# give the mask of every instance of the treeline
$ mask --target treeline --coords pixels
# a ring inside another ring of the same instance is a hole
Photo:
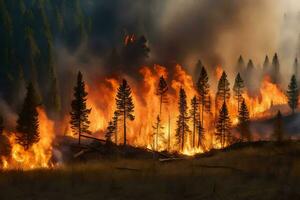
[[[60,110],[59,83],[55,69],[56,55],[54,50],[56,42],[70,49],[75,49],[82,41],[86,39],[91,28],[91,22],[82,9],[81,0],[68,1],[70,0],[30,0],[26,1],[20,0],[0,0],[0,70],[1,90],[4,97],[15,107],[20,107],[19,102],[24,97],[26,84],[26,80],[30,80],[33,84],[36,90],[39,101],[45,100],[43,103],[47,104],[47,107],[56,110]]]

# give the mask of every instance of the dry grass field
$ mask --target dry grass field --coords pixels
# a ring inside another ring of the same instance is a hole
[[[216,151],[212,154],[180,161],[162,162],[155,160],[114,159],[85,163],[70,164],[49,170],[17,171],[0,171],[0,200],[13,200],[17,199],[28,200],[66,199],[75,200],[89,199],[89,200],[112,199],[174,199],[233,200],[244,199],[255,200],[262,199],[267,200],[300,199],[300,143],[293,142],[278,146],[270,143],[258,146],[248,146],[230,149],[226,151]]]

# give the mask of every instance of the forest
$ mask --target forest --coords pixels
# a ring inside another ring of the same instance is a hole
[[[300,50],[299,30],[294,26],[300,19],[298,15],[286,10],[281,14],[280,0],[273,4],[265,0],[259,3],[248,1],[243,3],[232,0],[227,3],[214,3],[207,0],[185,4],[178,1],[161,2],[154,0],[147,5],[146,0],[134,3],[127,0],[112,2],[89,0],[0,0],[0,185],[7,189],[7,193],[0,194],[5,199],[44,199],[36,190],[46,187],[46,197],[68,199],[73,197],[93,199],[99,197],[123,199],[139,199],[149,193],[149,199],[247,199],[251,197],[255,199],[297,199],[300,195],[296,188],[299,183],[299,119]],[[31,181],[33,185],[14,190],[12,184],[24,185]],[[271,185],[265,197],[258,191],[260,186],[264,191],[267,185]],[[95,182],[108,183],[99,190],[93,186]],[[140,189],[132,193],[134,189],[126,185],[131,184]],[[279,12],[265,11],[271,7]],[[207,10],[214,10],[218,15],[211,14]],[[174,190],[178,191],[174,197],[170,192]],[[249,182],[243,187],[238,186],[243,182]],[[150,195],[151,188],[158,192]],[[248,16],[254,12],[252,22]],[[60,191],[58,195],[53,195],[52,191]],[[64,194],[60,187],[69,191]],[[201,187],[201,192],[197,193],[197,187]],[[268,34],[276,29],[278,33]],[[207,180],[206,184],[197,179]],[[3,180],[9,180],[6,186]],[[234,189],[239,192],[232,195]],[[41,185],[36,184],[41,179]]]

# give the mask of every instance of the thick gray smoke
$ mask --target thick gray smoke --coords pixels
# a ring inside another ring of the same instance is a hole
[[[210,67],[220,64],[232,66],[240,54],[244,54],[246,58],[251,58],[255,60],[263,60],[265,54],[272,54],[277,50],[279,33],[278,25],[280,24],[280,0],[227,0],[229,1],[217,0],[213,1],[209,0],[167,0],[163,1],[159,0],[149,0],[132,1],[128,0],[106,1],[93,1],[89,0],[86,4],[87,9],[94,20],[94,33],[91,40],[92,52],[99,54],[105,54],[105,49],[115,47],[120,43],[122,34],[125,30],[132,33],[145,34],[149,42],[151,49],[151,58],[153,62],[158,62],[162,63],[174,61],[193,68],[198,59],[202,60],[204,64]]]

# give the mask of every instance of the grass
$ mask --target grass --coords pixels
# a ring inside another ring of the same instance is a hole
[[[105,160],[96,162],[71,164],[50,170],[18,171],[6,171],[0,172],[0,199],[7,199],[11,200],[18,199],[26,200],[43,199],[68,199],[72,200],[83,199],[95,200],[104,199],[213,199],[223,200],[248,199],[254,200],[259,199],[273,200],[282,199],[300,199],[300,159],[299,155],[300,149],[300,143],[289,143],[279,147],[268,143],[260,146],[249,146],[223,151],[217,151],[212,155],[208,157],[163,163],[152,160]],[[215,168],[219,166],[225,166],[230,168]]]

